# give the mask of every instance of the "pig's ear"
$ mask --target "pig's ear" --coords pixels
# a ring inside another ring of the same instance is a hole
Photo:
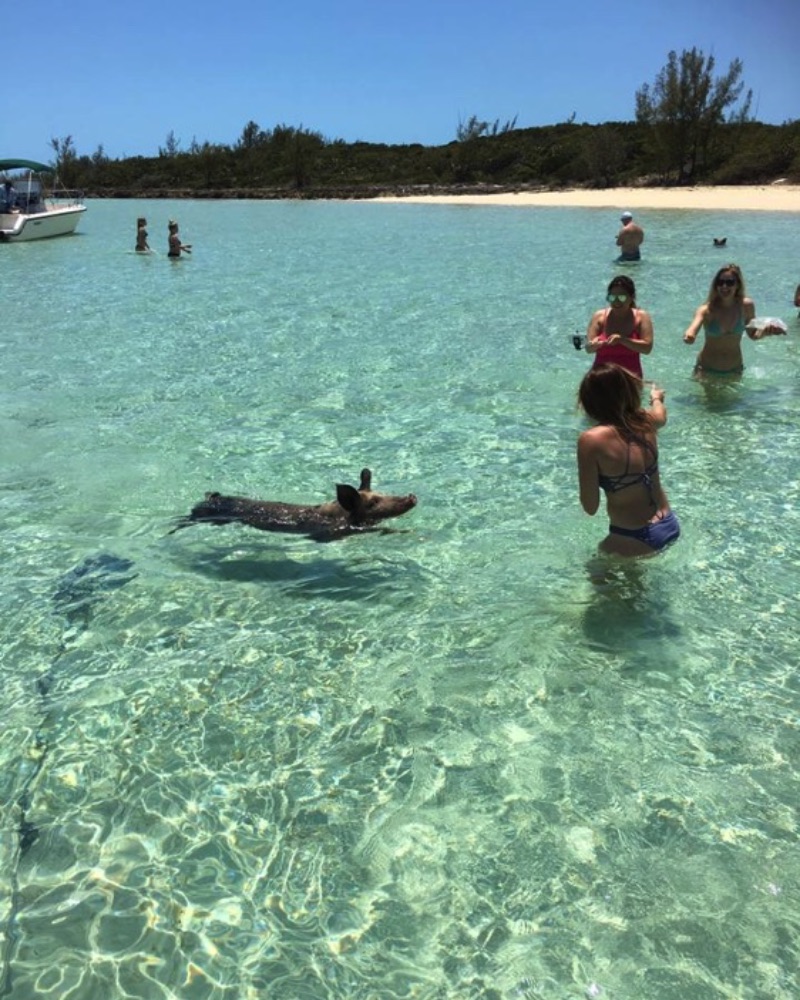
[[[371,470],[368,468],[363,468],[361,472],[359,491],[371,491]]]
[[[337,494],[337,500],[344,509],[351,513],[359,510],[362,505],[361,498],[358,492],[353,486],[344,484],[337,484],[336,488]]]

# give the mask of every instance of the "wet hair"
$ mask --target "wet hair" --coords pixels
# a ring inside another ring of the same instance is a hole
[[[649,416],[642,407],[642,380],[617,364],[602,364],[590,369],[583,378],[578,391],[578,403],[587,415],[599,424],[612,426],[629,436],[641,438],[651,433],[654,428]]]
[[[737,278],[737,284],[734,297],[737,301],[741,302],[746,295],[745,284],[742,272],[739,266],[734,263],[729,263],[718,270],[714,276],[711,283],[707,300],[707,305],[712,308],[720,303],[720,298],[716,282],[725,273],[730,272]]]
[[[626,275],[617,275],[610,282],[607,289],[607,294],[610,294],[614,288],[621,288],[630,298],[633,305],[635,305],[636,299],[636,294],[635,285],[632,279]]]

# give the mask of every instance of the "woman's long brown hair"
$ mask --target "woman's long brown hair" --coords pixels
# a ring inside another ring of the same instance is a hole
[[[641,395],[642,381],[617,364],[602,364],[589,370],[583,378],[578,391],[578,403],[587,415],[598,423],[615,427],[625,435],[642,439],[652,434],[655,429],[649,416],[642,407]]]

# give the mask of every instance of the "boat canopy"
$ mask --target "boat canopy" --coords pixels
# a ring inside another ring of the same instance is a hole
[[[6,171],[20,169],[25,169],[37,172],[51,172],[52,168],[50,166],[34,161],[22,159],[0,159],[0,171]]]

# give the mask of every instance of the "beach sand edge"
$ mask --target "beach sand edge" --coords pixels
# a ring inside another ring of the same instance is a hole
[[[763,211],[786,212],[800,212],[800,185],[779,183],[760,186],[692,187],[682,188],[646,188],[572,189],[553,191],[486,194],[379,196],[369,200],[382,203],[395,203],[513,207],[565,207],[604,208],[621,211],[639,209],[663,210]]]

